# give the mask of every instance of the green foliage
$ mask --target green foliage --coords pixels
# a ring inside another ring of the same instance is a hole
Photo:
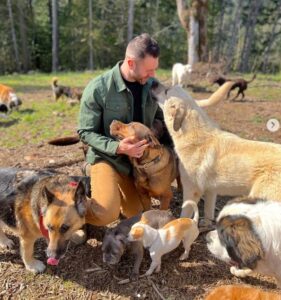
[[[92,0],[93,6],[93,31],[89,32],[89,20],[88,1],[70,0],[60,0],[58,17],[59,33],[59,67],[61,72],[70,70],[81,71],[88,68],[89,56],[88,37],[92,36],[94,49],[93,53],[95,69],[108,68],[112,66],[119,60],[123,59],[127,40],[128,0]],[[134,36],[146,31],[158,40],[161,48],[161,54],[160,67],[169,69],[176,62],[187,63],[187,35],[179,22],[175,0],[136,0],[134,10]],[[50,72],[52,64],[51,9],[51,1],[41,0],[32,1],[20,0],[23,6],[24,24],[20,24],[18,1],[12,1],[13,18],[20,59],[21,68],[23,64],[23,42],[20,28],[26,28],[28,51],[31,63],[29,69],[44,72]],[[277,27],[273,42],[268,54],[267,66],[263,67],[264,54],[270,42],[272,29],[276,21],[280,0],[264,1],[259,13],[249,60],[249,64],[255,69],[262,68],[272,72],[280,70],[281,39],[280,32],[281,28],[280,21]],[[207,18],[207,28],[208,46],[210,53],[215,53],[217,45],[220,44],[220,55],[219,60],[228,60],[229,49],[237,1],[215,0],[208,0],[209,10]],[[6,21],[1,23],[0,32],[0,74],[11,73],[17,70],[14,47],[11,32],[11,21],[8,17],[7,1],[1,1],[0,6],[0,19]],[[249,18],[253,1],[241,1],[241,15],[239,21],[239,34],[235,49],[231,49],[234,61],[232,67],[238,66],[241,58],[241,52],[245,35],[245,27]],[[224,11],[222,26],[219,25],[222,11]],[[191,1],[185,0],[188,6]]]

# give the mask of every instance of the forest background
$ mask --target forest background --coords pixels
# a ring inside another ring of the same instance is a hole
[[[161,56],[160,67],[168,69],[176,62],[186,63],[194,60],[188,56],[188,49],[193,42],[198,56],[195,61],[203,61],[213,63],[224,62],[228,71],[249,72],[279,72],[281,68],[281,0],[208,0],[77,0],[2,0],[0,4],[0,74],[4,75],[15,72],[22,73],[33,71],[47,72],[68,71],[79,71],[109,68],[122,59],[127,42],[134,36],[143,32],[148,32],[159,42],[161,49]],[[189,39],[194,35],[194,28],[198,30],[194,40]]]

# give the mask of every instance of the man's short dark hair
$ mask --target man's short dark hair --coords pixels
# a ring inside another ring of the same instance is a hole
[[[146,55],[149,55],[155,58],[159,57],[160,53],[160,49],[158,44],[149,34],[145,33],[141,34],[142,35],[137,36],[131,40],[128,44],[126,51],[126,56],[143,59]]]

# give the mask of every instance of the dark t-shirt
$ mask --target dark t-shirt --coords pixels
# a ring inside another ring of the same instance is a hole
[[[134,102],[133,117],[133,121],[138,122],[143,122],[142,109],[142,93],[143,85],[142,85],[138,82],[130,82],[126,80],[123,78],[126,85],[131,92],[133,96]]]

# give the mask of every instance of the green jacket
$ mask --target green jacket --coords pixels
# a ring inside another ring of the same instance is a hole
[[[79,117],[78,133],[82,141],[90,146],[86,158],[87,162],[93,164],[101,160],[105,160],[111,163],[118,171],[128,175],[131,170],[131,165],[126,155],[117,155],[116,152],[119,142],[113,139],[110,135],[109,126],[113,120],[117,120],[128,123],[133,121],[133,95],[126,86],[122,78],[120,71],[120,61],[117,65],[107,72],[91,81],[84,90],[81,102]],[[154,78],[150,78],[147,83],[143,86],[142,99],[142,103],[143,123],[147,126],[151,128],[154,118],[163,120],[163,113],[157,102],[151,96],[150,88]]]

